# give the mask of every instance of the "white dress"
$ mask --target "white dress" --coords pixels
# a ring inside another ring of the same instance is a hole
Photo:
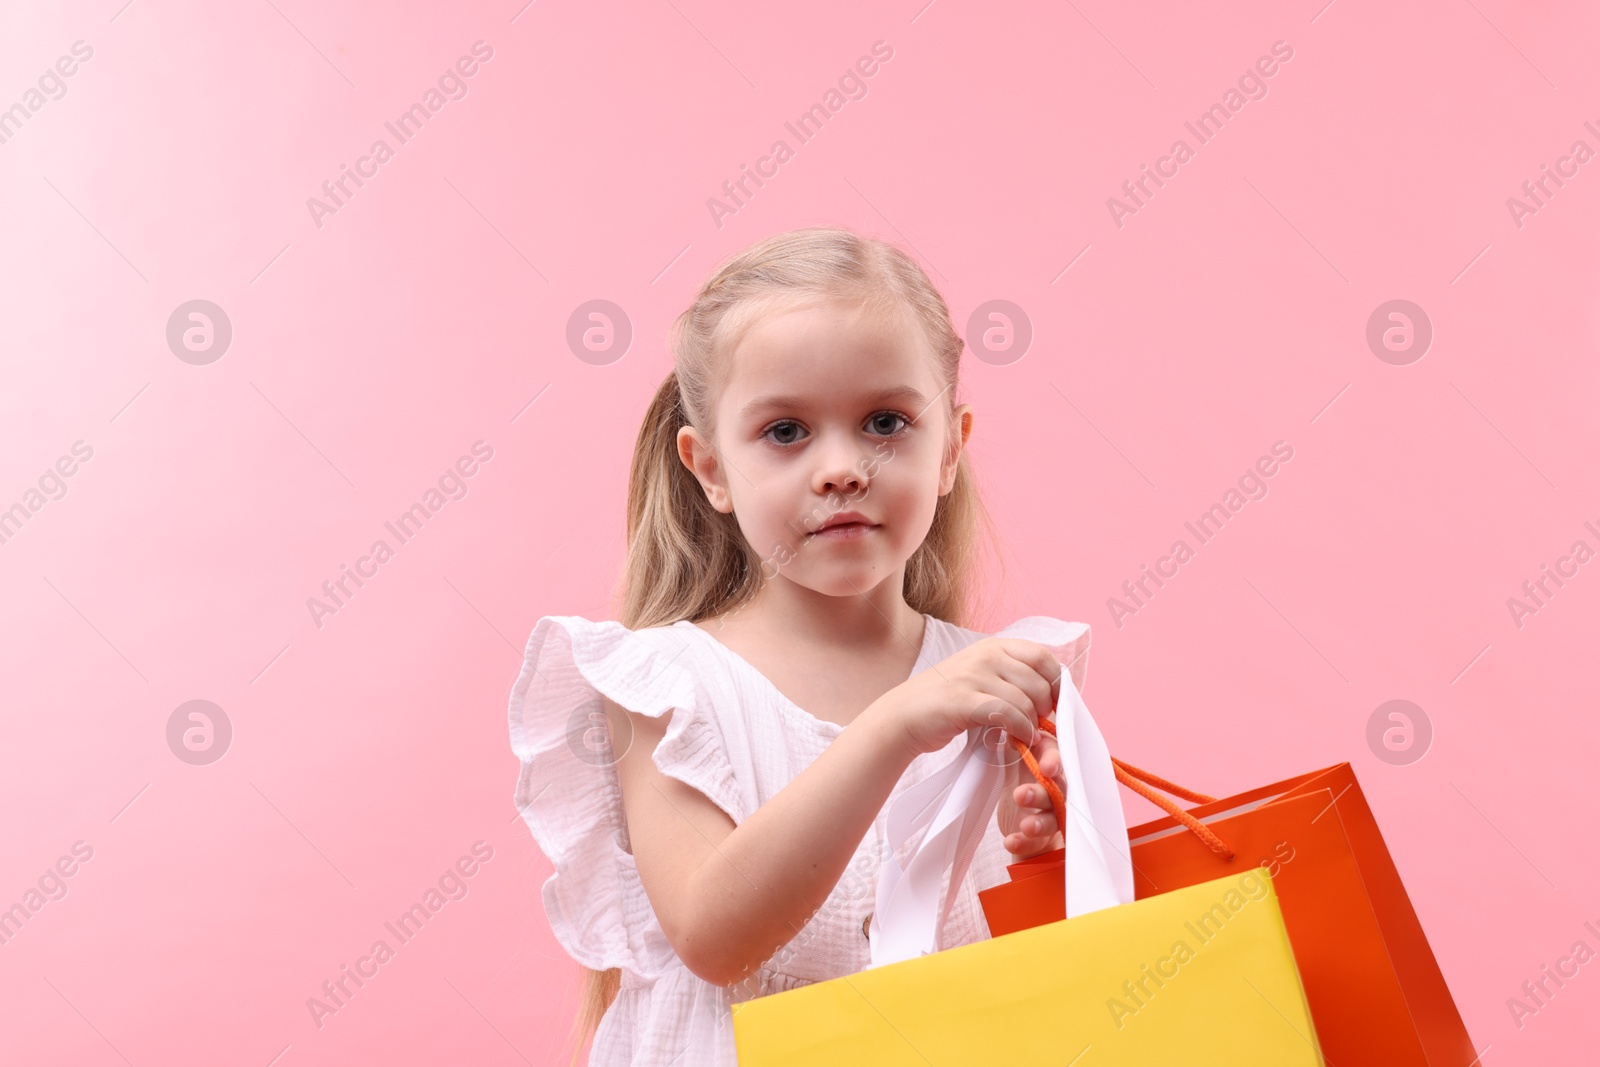
[[[521,765],[514,801],[555,872],[542,884],[542,903],[556,939],[574,960],[593,969],[621,968],[620,991],[595,1032],[590,1067],[737,1067],[730,1004],[863,970],[871,960],[864,925],[874,908],[878,868],[884,856],[886,802],[825,904],[796,937],[747,980],[727,988],[695,976],[674,953],[651,908],[632,856],[613,753],[630,739],[609,736],[600,694],[637,714],[672,717],[652,759],[661,772],[699,790],[739,825],[809,765],[846,727],[816,718],[792,703],[749,662],[690,620],[633,631],[612,620],[596,622],[577,616],[545,616],[535,623],[509,703],[510,738]],[[945,948],[987,939],[990,934],[975,892],[1008,880],[1002,834],[992,818],[940,936]],[[1033,615],[1014,622],[994,635],[1032,640],[1050,647],[1081,692],[1090,637],[1084,625]],[[927,624],[914,675],[987,635],[924,614]],[[945,749],[915,758],[895,787],[889,800],[960,755],[966,736],[958,734]]]

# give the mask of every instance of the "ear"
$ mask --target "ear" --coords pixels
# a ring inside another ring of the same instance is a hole
[[[939,491],[940,496],[946,495],[953,489],[960,457],[971,434],[974,415],[970,404],[963,404],[954,409],[953,418],[958,427],[957,440],[947,450],[945,461],[941,464]]]
[[[723,513],[731,513],[733,509],[723,470],[713,446],[693,426],[683,426],[678,432],[677,439],[678,453],[681,460],[699,482],[709,502],[716,511]]]

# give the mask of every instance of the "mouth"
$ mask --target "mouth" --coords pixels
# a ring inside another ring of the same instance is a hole
[[[864,537],[880,526],[858,515],[846,514],[837,516],[822,527],[807,534],[808,539],[841,540],[856,540]]]

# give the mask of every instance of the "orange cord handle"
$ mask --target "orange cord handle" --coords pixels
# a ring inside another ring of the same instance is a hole
[[[1217,798],[1190,790],[1112,756],[1116,777],[1118,781],[1162,809],[1197,836],[1214,853],[1231,862],[1236,854],[1217,834],[1191,814],[1178,807],[1174,801],[1155,791],[1158,789],[1194,803],[1211,803]],[[1057,783],[1043,774],[1029,747],[1017,738],[1011,737],[1011,742],[1032,774],[1049,795],[1059,828],[1065,832],[1065,797]],[[1040,719],[1038,725],[1041,730],[1055,736],[1057,727],[1052,719]]]

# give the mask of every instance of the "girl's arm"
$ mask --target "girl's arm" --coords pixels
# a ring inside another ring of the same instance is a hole
[[[693,974],[723,987],[741,981],[792,939],[826,901],[902,774],[917,755],[938,751],[972,726],[997,726],[1033,745],[1038,742],[1037,718],[1053,709],[1060,665],[1046,647],[1026,640],[989,637],[977,642],[891,690],[863,711],[814,761],[739,826],[702,793],[658,771],[652,756],[668,725],[667,717],[637,716],[606,699],[613,737],[632,737],[617,765],[632,850],[645,892],[673,949]]]
[[[739,826],[701,792],[660,772],[651,758],[669,719],[633,714],[606,699],[606,711],[614,723],[631,721],[632,742],[617,764],[633,853],[642,883],[664,933],[691,973],[721,987],[739,982],[796,936],[829,896],[901,776],[916,755],[890,715],[875,703],[848,725],[812,764]]]

